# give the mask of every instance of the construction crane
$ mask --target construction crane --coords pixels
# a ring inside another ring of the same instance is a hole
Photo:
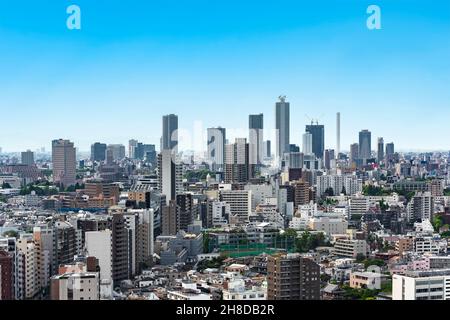
[[[315,119],[310,117],[309,115],[305,114],[305,116],[309,121],[310,119],[311,125],[317,124],[316,125],[320,124],[319,123],[319,119],[320,121],[324,116],[324,114],[320,115],[321,116]]]

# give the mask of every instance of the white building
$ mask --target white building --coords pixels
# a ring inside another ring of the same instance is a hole
[[[357,178],[357,176],[353,175],[323,175],[317,177],[317,196],[319,197],[323,195],[328,188],[332,188],[334,195],[339,195],[345,188],[345,194],[349,195],[353,195],[357,193],[362,191],[362,180]]]
[[[435,269],[437,270],[417,271],[407,271],[405,275],[393,275],[392,286],[392,300],[450,300],[450,269]]]
[[[225,283],[226,290],[224,287],[223,294],[223,300],[229,301],[230,300],[240,301],[243,300],[267,300],[267,288],[254,286],[250,287],[246,287],[244,279],[233,279]]]
[[[252,199],[252,210],[256,210],[255,209],[258,205],[263,204],[265,203],[265,199],[270,198],[274,196],[274,191],[272,185],[268,184],[249,184],[244,187],[244,190],[248,190],[251,191]]]
[[[251,206],[252,192],[249,190],[224,190],[220,192],[220,200],[230,205],[230,209],[231,215],[236,217],[242,222],[248,221],[248,218],[252,210]]]
[[[85,244],[88,256],[93,256],[97,258],[100,269],[100,284],[101,282],[100,294],[102,299],[110,299],[112,296],[113,285],[112,282],[112,232],[109,230],[100,231],[88,232],[85,233]]]
[[[36,247],[31,234],[30,235],[26,234],[27,235],[21,235],[21,238],[17,240],[18,258],[18,267],[20,271],[18,273],[19,281],[19,285],[21,288],[25,299],[31,299],[35,297],[38,293],[40,289],[38,268],[37,267],[37,254]]]
[[[98,273],[66,273],[66,274],[54,276],[51,280],[51,296],[52,300],[99,300],[100,294]]]
[[[226,202],[222,201],[215,201],[211,203],[212,207],[212,214],[213,226],[215,227],[219,227],[227,225],[231,212],[230,204]]]
[[[414,250],[415,252],[420,254],[429,253],[434,255],[438,255],[447,252],[447,240],[436,237],[427,236],[423,237],[416,237],[414,241]]]
[[[309,219],[308,224],[309,229],[317,231],[321,231],[325,232],[328,236],[336,234],[344,234],[348,227],[348,222],[344,219],[339,217],[327,216],[317,216]]]

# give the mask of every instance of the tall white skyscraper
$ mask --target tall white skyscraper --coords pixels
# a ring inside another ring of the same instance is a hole
[[[226,128],[217,127],[219,128],[207,128],[207,137],[208,141],[207,150],[207,159],[210,165],[212,170],[219,171],[224,171],[225,155]]]
[[[280,101],[276,103],[276,127],[275,125],[276,131],[276,156],[280,159],[282,159],[285,153],[289,152],[290,148],[290,106],[289,102],[286,102],[286,96],[279,96]]]
[[[308,132],[307,132],[302,135],[303,140],[303,148],[302,150],[304,155],[311,155],[312,153],[312,134]]]

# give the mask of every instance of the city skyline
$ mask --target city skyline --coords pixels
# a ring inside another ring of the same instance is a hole
[[[286,95],[291,106],[290,142],[301,145],[301,138],[310,116],[325,125],[325,148],[335,148],[335,113],[341,112],[341,150],[348,150],[351,143],[358,142],[358,132],[363,129],[371,130],[373,139],[383,136],[386,141],[394,141],[399,150],[449,150],[445,137],[450,134],[446,121],[450,114],[448,103],[450,96],[446,83],[450,82],[449,46],[447,38],[450,27],[450,4],[445,1],[435,1],[435,10],[422,1],[376,1],[382,11],[382,30],[368,30],[366,24],[368,3],[329,1],[312,4],[305,4],[287,0],[255,6],[255,2],[216,4],[200,1],[169,7],[161,2],[145,3],[130,1],[125,9],[119,1],[93,2],[82,0],[76,2],[82,13],[82,30],[72,31],[65,28],[67,3],[19,1],[0,5],[0,65],[1,109],[6,110],[7,118],[1,125],[6,134],[0,137],[0,147],[6,152],[17,152],[44,147],[49,151],[52,140],[59,137],[72,140],[80,151],[89,151],[90,145],[96,141],[127,144],[130,138],[159,146],[161,135],[161,115],[173,113],[180,117],[179,127],[191,129],[197,120],[203,120],[203,128],[216,127],[247,129],[248,115],[263,113],[267,131],[275,127],[274,103],[279,94]],[[434,114],[440,114],[431,121],[420,121]],[[440,135],[429,138],[437,127]],[[419,120],[422,130],[415,130]]]

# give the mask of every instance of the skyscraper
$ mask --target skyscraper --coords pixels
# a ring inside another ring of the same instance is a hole
[[[395,152],[394,143],[392,142],[386,144],[386,162],[389,163],[393,161],[394,160],[394,156]]]
[[[217,171],[223,171],[225,160],[225,151],[226,129],[219,127],[217,128],[207,128],[207,137],[208,141],[207,150],[207,158],[210,164],[212,170]]]
[[[280,159],[282,159],[284,153],[289,152],[290,138],[290,106],[289,102],[286,102],[286,96],[279,96],[280,102],[276,103],[276,137],[277,135],[276,142],[276,156]]]
[[[55,183],[59,183],[64,187],[75,185],[76,181],[76,151],[73,143],[67,140],[58,139],[60,140],[52,140],[52,153],[53,175],[53,180]]]
[[[332,162],[335,158],[335,153],[333,149],[326,149],[324,152],[324,166],[327,170],[331,169],[331,164]]]
[[[128,157],[131,159],[136,159],[136,155],[135,155],[137,144],[138,146],[138,141],[134,139],[130,139],[132,140],[129,140],[129,144]]]
[[[311,155],[312,153],[312,134],[311,134],[307,132],[302,135],[302,141],[303,145],[302,146],[302,151],[304,155]]]
[[[21,153],[21,162],[23,165],[27,165],[30,166],[34,164],[34,154],[32,151],[28,150],[26,151]]]
[[[112,157],[114,161],[119,161],[125,158],[125,146],[121,144],[111,144],[107,146],[107,150],[110,150],[112,154]]]
[[[359,145],[358,143],[354,143],[350,145],[350,153],[349,162],[351,166],[354,165],[356,165],[357,161],[357,160],[359,157]]]
[[[164,149],[158,156],[158,188],[160,192],[166,196],[166,203],[168,204],[170,200],[175,200],[178,192],[182,191],[182,168],[175,157],[170,149]]]
[[[107,145],[102,143],[97,142],[91,145],[91,160],[94,161],[105,161],[106,159],[106,153]]]
[[[336,158],[339,159],[340,149],[340,112],[338,112],[336,116]]]
[[[272,153],[271,148],[271,141],[269,140],[265,141],[264,142],[264,156],[268,158],[270,158],[272,156],[271,151]]]
[[[381,137],[378,138],[377,149],[377,159],[378,163],[380,163],[384,161],[384,139]]]
[[[250,164],[261,164],[263,157],[263,127],[264,129],[263,122],[263,114],[258,114],[254,115],[249,115],[249,135],[250,157]]]
[[[363,162],[365,164],[367,160],[371,158],[371,132],[367,130],[363,130],[359,132],[359,157]]]
[[[173,150],[176,154],[178,151],[178,115],[171,114],[163,116],[162,125],[163,130],[162,137],[162,141],[161,150]]]
[[[229,144],[225,146],[225,183],[243,183],[248,181],[253,177],[254,169],[254,165],[249,162],[249,145],[245,138],[236,138],[235,144]]]
[[[306,132],[309,132],[312,136],[312,152],[317,158],[321,158],[322,160],[324,153],[324,126],[322,125],[314,124],[312,123],[311,125],[307,125],[306,128]]]

